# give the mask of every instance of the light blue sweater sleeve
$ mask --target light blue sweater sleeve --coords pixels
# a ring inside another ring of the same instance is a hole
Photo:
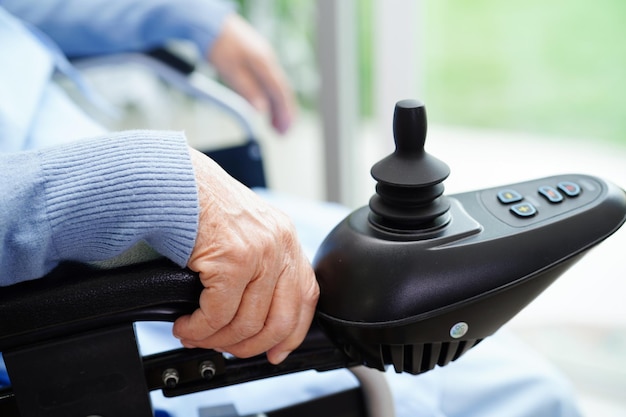
[[[158,46],[162,46],[167,42],[175,39],[192,41],[201,54],[205,54],[211,47],[221,29],[224,18],[234,10],[233,5],[225,0],[41,0],[0,0],[0,5],[19,18],[36,26],[54,40],[68,56],[90,55],[147,49]]]
[[[109,259],[120,254],[142,240],[158,252],[182,266],[186,264],[195,243],[198,218],[198,201],[195,179],[184,135],[176,132],[126,131],[39,151],[0,154],[0,220],[0,272],[0,286],[43,276],[63,260],[89,262]]]

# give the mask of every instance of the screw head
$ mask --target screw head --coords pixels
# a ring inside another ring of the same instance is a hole
[[[167,368],[162,374],[162,381],[165,386],[170,389],[171,389],[175,388],[178,383],[180,378],[177,370],[173,368]]]
[[[204,379],[208,381],[208,380],[212,379],[216,372],[217,371],[215,363],[209,360],[200,363],[199,368],[200,373]]]

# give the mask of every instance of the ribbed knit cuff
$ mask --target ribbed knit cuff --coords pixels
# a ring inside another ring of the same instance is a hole
[[[146,241],[152,248],[181,266],[186,264],[195,243],[198,220],[198,200],[195,179],[184,135],[176,132],[126,131],[47,150],[41,152],[41,164],[44,177],[48,217],[53,237],[53,244],[59,260],[96,261],[109,259],[122,253],[141,240]]]

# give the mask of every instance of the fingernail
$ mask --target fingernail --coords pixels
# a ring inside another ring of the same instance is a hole
[[[271,362],[276,365],[279,364],[285,360],[290,353],[291,352],[286,351],[276,354],[275,356]]]

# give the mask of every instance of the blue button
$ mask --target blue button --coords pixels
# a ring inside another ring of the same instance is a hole
[[[504,204],[509,204],[521,201],[523,198],[521,194],[516,191],[512,189],[506,189],[499,192],[498,192],[497,196],[499,201]]]
[[[557,186],[560,190],[568,196],[571,197],[575,197],[579,195],[581,191],[581,189],[579,185],[573,182],[565,181],[564,182],[560,182]]]
[[[527,218],[527,217],[531,217],[537,214],[537,210],[532,204],[528,203],[520,203],[510,207],[511,212],[520,217]]]
[[[563,196],[554,188],[550,186],[541,186],[538,190],[539,193],[544,197],[551,203],[559,203],[563,200]]]

